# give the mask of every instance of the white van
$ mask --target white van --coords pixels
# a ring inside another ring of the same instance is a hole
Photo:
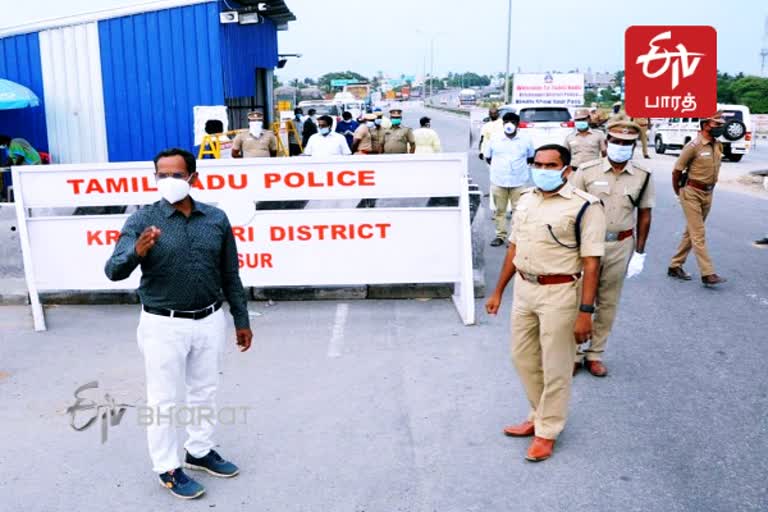
[[[717,139],[723,143],[723,156],[734,162],[738,162],[750,150],[752,138],[752,126],[749,108],[743,105],[729,105],[719,104],[717,108],[723,112],[723,117],[726,122],[723,135]],[[678,150],[698,135],[700,118],[665,118],[665,119],[652,119],[652,129],[651,134],[656,153],[661,154],[668,150]]]

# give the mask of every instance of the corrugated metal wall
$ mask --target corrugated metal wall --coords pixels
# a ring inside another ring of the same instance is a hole
[[[161,149],[173,146],[193,149],[193,107],[197,105],[224,105],[218,4],[213,2],[107,20],[99,22],[104,95],[110,161],[148,160]]]
[[[0,133],[27,139],[33,146],[42,151],[48,151],[48,142],[45,118],[43,80],[42,75],[38,34],[33,33],[4,38],[0,39],[0,77],[22,84],[32,90],[40,100],[40,106],[32,108],[0,111]]]
[[[256,87],[256,68],[272,69],[277,65],[278,57],[277,32],[275,25],[270,19],[264,18],[263,23],[253,25],[221,24],[221,38],[222,42],[221,55],[224,77],[224,93],[226,98],[254,96]]]
[[[88,23],[43,31],[39,34],[44,87],[46,99],[46,117],[50,150],[53,162],[60,163],[104,162],[108,160],[102,83],[101,64],[97,23]]]

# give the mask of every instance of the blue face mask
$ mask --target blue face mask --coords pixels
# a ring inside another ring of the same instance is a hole
[[[607,145],[607,155],[610,160],[617,163],[622,163],[626,162],[632,158],[634,147],[633,145],[625,146],[609,142]]]
[[[586,131],[589,127],[588,122],[586,121],[576,121],[575,124],[576,129],[580,131]]]
[[[326,127],[324,127],[319,129],[320,133],[324,136],[328,135],[330,132],[330,128]]]
[[[548,192],[554,191],[563,184],[565,180],[563,179],[562,174],[566,167],[558,170],[551,170],[539,169],[531,167],[531,173],[532,179],[536,187],[543,191]]]
[[[392,118],[391,120],[392,126],[400,126],[401,124],[401,119],[399,118]]]

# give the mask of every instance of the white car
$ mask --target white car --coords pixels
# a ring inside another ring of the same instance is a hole
[[[563,145],[567,135],[573,131],[575,126],[570,109],[564,106],[540,105],[522,105],[500,107],[500,112],[513,107],[520,117],[519,131],[531,139],[534,149],[546,144],[556,144]]]
[[[749,108],[743,105],[732,105],[718,104],[718,110],[722,110],[725,123],[723,135],[717,139],[723,144],[723,156],[734,162],[740,161],[750,150],[752,138],[752,124]],[[652,120],[652,129],[651,134],[656,153],[662,154],[669,150],[679,150],[698,135],[700,127],[700,118],[667,118]]]

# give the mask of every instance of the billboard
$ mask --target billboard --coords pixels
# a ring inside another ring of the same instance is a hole
[[[566,73],[562,74],[556,73],[518,73],[514,75],[513,88],[513,104],[541,104],[557,106],[579,106],[584,104],[584,75],[580,73]]]

